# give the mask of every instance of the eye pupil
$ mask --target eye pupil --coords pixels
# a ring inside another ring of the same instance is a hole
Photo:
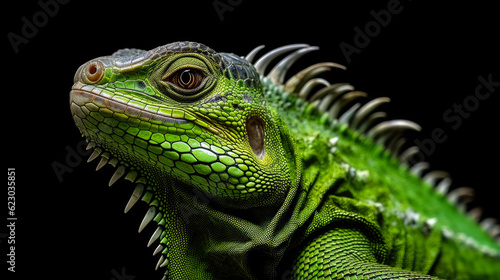
[[[179,77],[179,80],[180,84],[186,88],[188,88],[192,87],[191,83],[193,82],[193,73],[191,72],[192,71],[188,69],[183,71],[182,72]]]
[[[207,74],[202,70],[195,67],[185,67],[177,70],[163,78],[163,81],[171,85],[173,90],[179,92],[183,95],[193,95],[202,90],[204,85],[207,83]]]

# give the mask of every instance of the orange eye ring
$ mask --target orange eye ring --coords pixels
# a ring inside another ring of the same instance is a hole
[[[86,66],[84,70],[84,74],[87,80],[91,83],[96,83],[100,81],[104,75],[105,69],[104,65],[99,61],[93,61]]]

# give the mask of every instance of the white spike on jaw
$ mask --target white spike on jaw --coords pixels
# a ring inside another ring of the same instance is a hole
[[[126,213],[135,205],[142,195],[144,190],[144,185],[142,184],[137,184],[136,188],[134,189],[133,193],[128,202],[124,210],[124,213]]]
[[[168,265],[168,258],[164,258],[166,259],[160,264],[160,267],[164,267]]]
[[[139,228],[138,232],[140,233],[153,219],[156,213],[156,207],[154,206],[150,206],[139,227]]]
[[[109,158],[108,164],[113,165],[111,166],[116,167],[118,165],[119,161],[117,158],[111,158],[110,160]]]
[[[137,171],[131,171],[126,174],[124,179],[128,180],[133,183],[134,183],[139,174]]]
[[[87,143],[89,144],[86,146],[86,150],[89,150],[95,147],[95,142],[91,142],[93,141]]]
[[[157,270],[159,269],[157,268],[164,267],[168,264],[168,258],[164,258],[163,254],[159,259],[156,266],[155,270]]]
[[[98,164],[96,168],[96,171],[100,170],[103,167],[108,163],[108,159],[104,157],[101,157],[101,159]]]
[[[101,153],[102,151],[102,149],[98,147],[96,147],[88,159],[87,162],[90,162],[97,158]]]
[[[153,234],[148,242],[147,247],[151,247],[149,246],[156,241],[160,236],[162,232],[162,231],[161,227],[157,227],[157,228]]]
[[[116,170],[112,176],[110,180],[108,185],[111,186],[119,179],[123,176],[125,175],[126,171],[126,167],[124,165],[120,165]]]
[[[163,255],[161,256],[160,257],[155,268],[155,270],[158,270],[159,266],[160,268],[161,262],[162,264],[164,260],[164,256]]]
[[[164,250],[164,248],[162,244],[159,244],[153,253],[153,257],[154,256]]]

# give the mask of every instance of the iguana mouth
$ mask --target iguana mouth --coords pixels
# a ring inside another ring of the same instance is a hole
[[[81,106],[86,106],[86,104],[91,103],[100,107],[98,110],[102,111],[110,110],[115,113],[122,113],[129,117],[136,117],[142,120],[150,120],[164,123],[183,124],[193,121],[183,118],[178,118],[167,115],[161,112],[154,113],[149,111],[102,96],[89,91],[73,88],[70,93],[70,97],[71,111],[73,114],[83,118],[87,117],[80,107]]]
[[[136,118],[142,121],[150,121],[155,123],[170,124],[181,124],[192,123],[217,135],[222,135],[221,131],[206,120],[180,109],[148,110],[148,106],[141,107],[108,97],[102,90],[96,87],[78,82],[74,84],[70,93],[70,108],[76,123],[76,116],[82,119],[87,118],[89,113],[98,111],[102,114],[117,114],[121,117],[126,118]]]

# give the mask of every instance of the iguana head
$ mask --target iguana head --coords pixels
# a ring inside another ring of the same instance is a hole
[[[186,265],[194,241],[188,230],[193,220],[207,219],[206,224],[213,223],[214,218],[220,220],[221,225],[237,225],[239,217],[225,217],[229,209],[253,209],[257,207],[281,207],[291,186],[296,184],[294,149],[286,129],[275,114],[266,106],[258,75],[253,66],[244,59],[232,54],[218,53],[201,44],[189,42],[177,42],[148,51],[129,49],[119,51],[112,55],[94,59],[82,65],[75,74],[74,83],[70,95],[70,105],[74,120],[81,133],[95,149],[91,159],[102,155],[99,167],[109,162],[117,168],[109,184],[124,176],[137,184],[126,211],[140,198],[152,206],[141,224],[141,229],[153,219],[159,225],[150,242],[161,240],[156,252],[163,251],[158,266],[168,266],[167,274],[178,273],[180,266]]]

